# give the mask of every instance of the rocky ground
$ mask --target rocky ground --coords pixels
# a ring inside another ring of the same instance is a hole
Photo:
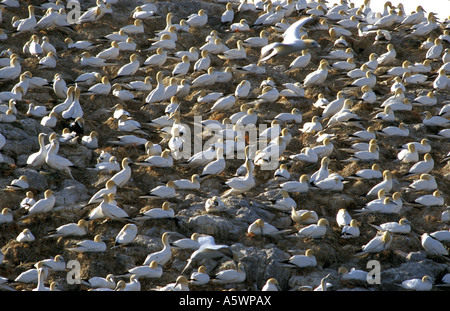
[[[6,160],[0,168],[0,188],[4,188],[15,178],[25,174],[36,198],[41,198],[45,189],[52,189],[57,199],[53,212],[20,220],[25,211],[18,207],[26,192],[5,190],[0,192],[0,208],[12,208],[15,222],[0,225],[0,246],[5,258],[0,268],[0,275],[12,280],[40,260],[61,254],[66,262],[76,258],[81,264],[83,279],[110,274],[120,275],[136,265],[141,265],[148,254],[161,249],[162,232],[170,232],[170,241],[189,236],[194,232],[213,235],[217,243],[229,245],[246,267],[247,277],[242,284],[192,286],[190,290],[218,290],[234,288],[238,290],[260,290],[268,278],[275,277],[283,290],[297,289],[304,285],[316,287],[326,274],[335,289],[399,290],[395,284],[410,278],[431,275],[437,284],[450,269],[449,260],[427,256],[420,244],[420,234],[449,228],[449,224],[441,222],[441,214],[449,204],[450,184],[450,167],[448,161],[442,161],[450,149],[450,141],[430,138],[435,166],[432,172],[447,204],[437,207],[421,207],[405,206],[398,215],[373,214],[354,216],[360,224],[361,234],[357,239],[342,239],[335,217],[338,210],[345,207],[353,216],[353,210],[362,208],[370,199],[364,196],[377,181],[350,181],[341,192],[310,191],[305,194],[291,194],[300,209],[313,210],[330,222],[330,230],[323,239],[247,236],[246,231],[249,224],[259,217],[280,229],[296,229],[289,215],[271,209],[271,201],[276,195],[278,181],[273,181],[273,171],[255,170],[256,187],[244,194],[223,198],[227,210],[219,214],[207,214],[204,208],[206,199],[221,194],[229,188],[222,183],[232,176],[244,160],[230,159],[224,174],[202,181],[200,191],[178,191],[176,198],[169,200],[176,213],[176,219],[149,220],[140,225],[137,239],[131,245],[113,247],[115,237],[125,223],[118,221],[90,221],[88,239],[100,233],[109,240],[106,253],[78,254],[66,250],[78,239],[42,239],[48,231],[66,223],[85,218],[91,209],[82,209],[93,193],[102,187],[111,175],[88,170],[94,166],[101,151],[108,151],[119,159],[128,157],[137,162],[146,158],[143,148],[114,146],[106,142],[121,136],[110,110],[119,100],[113,96],[82,96],[81,101],[85,116],[86,134],[95,129],[99,134],[99,149],[91,150],[81,145],[61,146],[59,154],[74,162],[73,180],[46,167],[36,170],[26,165],[27,155],[38,150],[38,133],[60,133],[68,123],[61,118],[54,130],[40,125],[40,119],[24,115],[29,102],[47,106],[49,110],[61,101],[49,87],[30,91],[18,105],[17,123],[8,124],[0,123],[0,131],[9,141],[1,151]],[[124,1],[113,5],[113,15],[106,14],[99,22],[73,26],[74,30],[54,29],[37,32],[40,37],[46,34],[59,53],[56,69],[38,70],[38,59],[22,52],[23,44],[31,37],[30,33],[18,34],[1,43],[2,49],[11,49],[21,57],[22,68],[50,81],[59,72],[69,85],[85,68],[80,67],[78,51],[68,50],[64,42],[65,37],[93,40],[117,30],[122,26],[131,23],[130,13],[138,1]],[[210,17],[207,26],[178,35],[178,50],[186,50],[193,46],[200,47],[211,30],[216,28],[227,47],[235,47],[237,40],[258,35],[259,31],[236,33],[227,32],[219,23],[225,5],[206,1],[168,1],[157,3],[161,16],[144,22],[145,34],[133,37],[139,46],[139,59],[141,64],[151,52],[142,51],[150,46],[148,39],[154,37],[155,31],[164,28],[166,12],[174,12],[174,23],[204,7]],[[354,111],[361,117],[364,128],[371,124],[379,131],[386,124],[371,121],[375,105],[361,102],[359,89],[349,86],[353,80],[332,69],[324,85],[306,88],[305,97],[294,99],[280,98],[275,104],[262,104],[258,110],[259,122],[269,124],[272,118],[295,107],[301,110],[305,122],[323,111],[312,106],[320,92],[331,101],[341,89],[355,102]],[[158,185],[174,179],[189,178],[192,174],[201,172],[201,168],[190,169],[180,165],[178,161],[172,168],[152,169],[132,165],[132,179],[118,191],[118,204],[132,217],[153,207],[160,207],[163,201],[138,198]],[[266,75],[252,76],[235,72],[233,82],[213,85],[207,89],[231,95],[242,78],[252,83],[251,99],[260,94],[260,82],[269,76],[273,77],[280,91],[285,82],[302,82],[308,73],[316,69],[321,58],[332,49],[333,40],[326,31],[312,31],[309,36],[322,45],[306,68],[286,71],[296,55],[266,62]],[[448,91],[439,91],[436,96],[439,103],[433,107],[414,107],[413,112],[396,112],[397,120],[409,125],[411,135],[406,138],[379,139],[381,168],[393,172],[395,191],[408,186],[412,180],[403,176],[412,165],[394,162],[399,146],[410,141],[419,141],[428,134],[434,134],[440,129],[421,126],[422,111],[430,110],[433,114],[450,100]],[[413,234],[394,236],[390,250],[378,254],[355,257],[355,253],[377,233],[371,225],[398,220],[404,216],[412,222]],[[331,156],[330,170],[345,177],[372,163],[340,162],[350,155],[338,148],[348,148],[352,143],[344,139],[359,128],[338,125],[326,131],[337,135],[334,140],[335,150]],[[419,48],[424,38],[406,38],[407,27],[392,31],[392,42],[397,52],[396,64],[388,67],[379,67],[375,73],[381,77],[391,66],[399,66],[403,61],[422,62],[426,51]],[[367,262],[374,259],[381,263],[381,285],[346,284],[339,281],[337,270],[340,266],[353,267],[368,271]],[[209,115],[210,104],[198,104],[194,91],[181,100],[182,123],[192,124],[194,116],[210,117],[219,120],[238,111],[241,104],[249,100],[238,100],[232,110],[218,114]],[[162,279],[141,281],[143,291],[176,281],[192,251],[173,250],[172,259],[165,265]],[[143,104],[146,93],[139,93],[138,99],[122,103],[136,121],[144,123],[163,115],[167,102],[148,105]],[[380,55],[386,51],[386,45],[373,45],[373,36],[363,38],[356,35],[347,39],[356,54],[355,61],[359,66],[374,52]],[[315,250],[318,267],[301,269],[288,269],[281,267],[280,262],[309,248]],[[293,138],[286,151],[285,156],[299,153],[303,147],[317,145],[314,135],[298,132],[301,125],[288,125]],[[406,85],[408,98],[412,99],[433,89],[431,84],[443,62],[439,59],[432,62],[432,73],[426,83],[418,85]],[[320,163],[310,164],[286,160],[293,181],[303,174],[312,174],[320,167]],[[168,77],[177,61],[168,61],[163,67],[140,70],[134,77],[118,79],[122,83],[151,75],[154,87],[156,72],[162,70]],[[247,48],[247,59],[227,63],[212,55],[212,64],[218,67],[246,65],[259,59],[259,49]],[[8,8],[4,13],[1,28],[13,30],[10,21],[13,15],[27,16],[26,4],[18,8]],[[211,276],[221,270],[235,267],[230,257],[205,263]],[[380,105],[389,95],[392,79],[380,78],[375,90]],[[67,290],[87,290],[84,286],[67,284],[65,272],[50,272],[48,280],[55,280]],[[98,71],[112,79],[121,65],[127,63],[131,52],[122,52],[117,65]],[[14,240],[24,228],[30,229],[37,239],[31,243],[20,243]],[[257,13],[248,12],[235,14],[235,22],[245,17],[250,23],[256,19]],[[403,191],[403,201],[410,202],[424,193]],[[147,139],[153,142],[161,141],[160,134],[148,131]],[[0,91],[10,90],[17,81],[0,83]],[[35,284],[14,284],[17,290],[34,288]],[[279,35],[272,30],[268,41],[280,41]],[[109,43],[102,42],[91,54],[103,50]],[[442,28],[430,34],[433,38],[442,34]],[[90,0],[82,3],[84,9],[92,5]],[[40,1],[25,1],[36,6]],[[189,80],[200,74],[191,74]]]

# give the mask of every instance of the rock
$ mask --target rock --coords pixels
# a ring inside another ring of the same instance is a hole
[[[427,256],[426,253],[427,252],[421,251],[417,252],[411,252],[407,255],[406,259],[409,261],[414,262],[419,262],[425,260]]]
[[[20,168],[22,169],[17,169],[18,176],[23,175],[27,177],[30,188],[40,192],[42,192],[48,189],[48,183],[46,178],[36,170],[31,168]]]
[[[443,263],[439,263],[435,261],[429,259],[425,259],[420,261],[403,263],[398,267],[391,268],[383,271],[381,271],[381,285],[382,290],[394,290],[398,284],[405,280],[415,278],[421,278],[427,274],[435,280],[436,280],[438,275],[439,275],[447,269],[447,264]]]
[[[329,274],[330,274],[329,281],[327,278],[326,282],[333,284],[332,279],[336,277],[337,274],[335,270],[325,269],[321,271],[315,271],[308,274],[308,270],[305,270],[305,273],[301,275],[296,275],[292,276],[289,280],[289,288],[298,288],[303,286],[315,288],[321,284],[321,280]]]
[[[251,246],[247,246],[240,243],[236,243],[231,246],[232,251],[238,254],[240,261],[245,264],[247,276],[245,283],[250,285],[253,290],[260,290],[267,280],[267,279],[272,277],[277,279],[278,282],[282,288],[286,288],[287,284],[292,272],[288,269],[281,267],[279,263],[289,257],[289,255],[279,249],[273,244],[263,247]]]
[[[54,192],[56,199],[55,205],[63,205],[68,206],[81,203],[85,201],[87,202],[90,198],[87,188],[81,183],[75,180],[69,179],[65,179],[62,184],[59,191]]]
[[[218,216],[206,214],[202,215],[191,217],[186,225],[192,231],[206,234],[214,236],[217,239],[235,239],[244,234],[245,234],[247,227],[244,225],[238,225],[238,223],[229,221]]]

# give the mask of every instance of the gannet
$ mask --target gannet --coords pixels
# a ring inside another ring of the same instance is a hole
[[[156,11],[149,10],[145,10],[140,6],[139,6],[135,8],[132,13],[132,18],[135,19],[139,19],[143,20],[144,19],[149,19],[159,15],[158,14]]]
[[[47,109],[48,108],[44,105],[37,105],[33,103],[29,103],[28,105],[28,109],[26,113],[27,116],[32,116],[40,118],[44,117],[48,112]]]
[[[193,14],[189,15],[187,20],[186,21],[187,24],[193,27],[201,27],[205,26],[208,21],[208,16],[203,9],[201,9],[195,14]]]
[[[118,42],[119,51],[136,51],[137,45],[133,38],[132,37],[128,37],[125,42],[119,41],[121,42]]]
[[[138,220],[155,219],[168,218],[172,218],[176,215],[175,214],[174,210],[170,207],[170,202],[166,201],[162,204],[161,208],[152,208],[146,211],[141,213],[135,218],[133,219]]]
[[[448,230],[437,230],[439,231],[435,231],[431,233],[430,232],[430,236],[442,242],[446,242],[450,241],[450,231]]]
[[[351,215],[348,213],[347,209],[341,208],[336,215],[336,222],[342,229],[342,227],[350,225],[350,222],[352,219]]]
[[[111,85],[107,76],[103,76],[100,83],[98,83],[90,87],[86,93],[83,94],[85,95],[91,94],[94,95],[108,95],[111,90]]]
[[[257,235],[264,236],[273,236],[280,235],[286,233],[290,231],[290,229],[282,230],[277,229],[277,228],[261,219],[257,219],[247,227],[247,236],[248,236],[252,237]]]
[[[354,219],[353,218],[350,222],[350,224],[343,226],[341,230],[341,238],[347,239],[352,238],[359,237],[360,233],[360,229],[359,229],[357,221]]]
[[[116,187],[123,187],[128,181],[131,177],[131,168],[129,165],[134,162],[132,162],[130,158],[124,157],[121,163],[122,165],[122,170],[118,172],[112,177],[110,179],[115,183]]]
[[[377,235],[369,241],[369,242],[362,246],[362,251],[355,254],[355,256],[358,256],[363,255],[367,253],[378,253],[387,250],[390,246],[392,242],[392,235],[388,231],[384,231],[381,235]]]
[[[131,35],[144,33],[144,25],[140,19],[135,19],[133,23],[134,24],[127,25],[120,28],[124,33]]]
[[[393,183],[392,178],[392,174],[389,170],[385,170],[384,172],[383,170],[383,181],[382,181],[371,188],[366,195],[366,196],[370,196],[377,195],[380,189],[381,190],[382,189],[387,193],[391,191]]]
[[[225,60],[232,60],[245,59],[247,56],[244,45],[242,40],[238,40],[236,44],[237,44],[237,47],[233,49],[229,49],[225,51],[223,51],[223,54],[219,54],[218,57]]]
[[[186,164],[187,165],[191,167],[194,167],[203,166],[214,160],[216,154],[216,150],[214,144],[207,149],[203,151],[201,151],[195,154],[190,158],[188,160]]]
[[[193,70],[195,72],[199,71],[208,70],[211,64],[211,60],[208,54],[209,53],[208,50],[205,50],[201,51],[201,58],[200,58],[194,63]]]
[[[371,224],[375,228],[380,231],[389,231],[390,233],[399,234],[406,234],[411,232],[411,224],[406,218],[402,218],[397,222],[387,222],[379,225],[375,225]]]
[[[339,191],[343,190],[344,186],[343,181],[343,177],[337,174],[333,174],[328,177],[315,183],[312,185],[312,189],[320,189],[330,191]]]
[[[281,262],[281,266],[283,267],[290,268],[296,268],[313,267],[317,266],[317,261],[315,256],[314,255],[314,251],[311,249],[307,249],[305,253],[305,255],[294,255],[289,258],[291,259]]]
[[[122,100],[123,101],[127,101],[132,100],[137,97],[136,96],[134,92],[132,91],[122,89],[122,85],[117,83],[116,83],[111,86],[112,93],[111,91],[112,95]],[[120,116],[119,118],[116,119],[120,119]]]
[[[294,52],[300,51],[304,49],[308,49],[316,47],[320,47],[316,41],[309,39],[302,40],[298,35],[300,29],[304,28],[302,27],[314,26],[319,23],[318,19],[314,17],[310,17],[308,18],[302,19],[294,23],[284,32],[283,36],[283,40],[281,43],[279,42],[272,43],[261,48],[261,52],[260,61],[264,62],[274,57],[280,57],[288,55]]]
[[[434,190],[433,194],[429,194],[421,196],[417,198],[416,198],[414,202],[424,206],[440,206],[444,205],[445,202],[443,197],[441,196],[441,192],[438,190]]]
[[[192,272],[189,279],[189,283],[195,285],[202,285],[207,284],[210,280],[210,276],[208,275],[206,267],[202,265],[203,266],[199,266],[197,271]]]
[[[279,99],[280,94],[276,87],[269,86],[265,86],[262,90],[260,95],[258,95],[256,103],[273,103]]]
[[[361,270],[353,268],[352,267],[349,271],[346,267],[341,267],[338,269],[338,273],[342,281],[356,281],[367,282],[367,280],[368,272]]]
[[[191,238],[182,238],[178,240],[171,242],[170,245],[175,249],[179,249],[196,250],[200,247],[200,243],[198,241],[199,235],[200,237],[199,233],[195,232],[189,237]]]
[[[216,160],[209,163],[204,167],[202,172],[199,178],[203,178],[207,176],[213,175],[217,175],[221,174],[224,170],[226,166],[226,162],[223,156],[223,148],[217,148],[216,151]]]
[[[432,290],[433,286],[433,281],[429,275],[426,275],[421,278],[415,278],[406,280],[399,284],[401,287],[407,290],[422,291],[428,291]]]
[[[311,148],[310,147],[306,147],[301,150],[301,153],[295,155],[291,155],[290,158],[297,161],[303,161],[309,163],[315,163],[318,161],[318,157],[316,152]]]
[[[280,96],[283,96],[287,98],[300,97],[304,97],[305,93],[305,91],[303,88],[303,87],[300,82],[297,82],[293,83],[285,83],[282,85],[286,87],[287,88],[280,91]]]
[[[57,96],[57,97],[62,98],[66,98],[67,96],[68,88],[65,81],[59,73],[57,73],[54,75],[53,84],[53,90]]]
[[[137,266],[128,270],[129,273],[136,276],[138,278],[153,279],[157,279],[161,277],[163,272],[163,268],[159,265],[157,261],[153,261],[148,265]]]
[[[90,131],[92,132],[87,136],[83,136],[81,142],[82,145],[90,149],[97,149],[98,147],[98,132],[94,131]]]
[[[232,23],[229,28],[229,31],[234,32],[245,32],[250,30],[250,27],[246,19],[241,19],[240,21],[236,23]]]
[[[34,197],[34,195],[32,191],[27,191],[26,194],[25,199],[24,197],[20,203],[20,207],[25,208],[23,209],[27,210],[33,205],[37,202],[36,201]]]
[[[40,65],[38,69],[44,69],[51,68],[55,68],[57,63],[56,60],[54,53],[54,52],[51,51],[47,53],[45,57],[41,58],[39,61],[39,65]]]
[[[3,103],[3,101],[8,102],[12,99],[15,101],[21,101],[23,98],[24,93],[24,89],[20,86],[19,86],[11,91],[6,91],[0,92],[0,99]],[[17,116],[15,115],[17,114],[13,113],[14,116]],[[12,109],[11,112],[14,112]]]
[[[349,58],[345,61],[338,61],[333,63],[331,67],[337,70],[349,71],[355,68],[356,66],[356,65],[353,58]]]
[[[70,223],[63,225],[60,226],[55,229],[49,231],[47,236],[45,237],[48,238],[58,237],[77,236],[83,236],[87,234],[88,228],[88,223],[85,219],[81,219],[76,223]]]
[[[362,64],[360,68],[356,68],[347,72],[346,76],[351,77],[349,78],[356,79],[361,78],[366,76],[367,72],[369,69],[367,65],[368,64]]]
[[[78,24],[93,22],[94,22],[101,18],[102,16],[102,10],[100,6],[96,6],[89,9],[80,16],[76,22]]]
[[[409,134],[409,130],[402,121],[400,123],[397,128],[397,126],[389,126],[384,128],[380,131],[376,132],[384,136],[398,136],[407,137]]]
[[[319,169],[314,173],[311,175],[310,180],[309,178],[311,184],[314,184],[328,177],[329,175],[329,170],[328,166],[331,161],[328,157],[329,156],[324,156],[321,161],[321,165]]]
[[[48,275],[48,273],[46,273],[47,267],[43,264],[45,263],[38,262],[36,267],[38,274],[37,287],[31,290],[34,291],[50,291],[50,288],[46,287],[45,287],[44,283],[46,280],[46,275]]]
[[[146,59],[143,64],[143,66],[156,67],[161,66],[166,62],[167,58],[167,51],[165,51],[162,47],[158,47],[156,50],[156,53],[146,58]]]
[[[175,187],[174,182],[170,180],[165,184],[167,185],[161,185],[154,188],[149,191],[151,192],[147,195],[139,197],[141,198],[171,198],[175,197],[176,192],[175,191]]]
[[[425,59],[422,63],[415,63],[410,66],[409,71],[412,73],[429,73],[431,70],[431,62],[429,59]]]
[[[159,251],[152,253],[149,254],[144,261],[143,265],[149,265],[152,261],[156,261],[159,265],[163,266],[171,259],[172,255],[172,249],[169,243],[169,234],[168,232],[164,232],[161,238],[163,246],[163,248]]]
[[[81,55],[80,62],[81,66],[85,66],[98,67],[113,66],[117,64],[115,63],[107,63],[105,59],[93,56],[91,56],[88,52],[84,51]]]
[[[418,84],[425,83],[428,78],[428,76],[423,74],[412,74],[409,72],[405,72],[402,76],[403,81],[408,84]]]
[[[234,94],[230,94],[222,97],[217,100],[212,107],[211,106],[210,112],[219,112],[230,109],[233,107],[236,101],[236,96],[235,98]]]
[[[107,60],[114,60],[118,58],[120,53],[118,41],[113,41],[112,40],[111,45],[109,48],[105,49],[97,54],[96,57],[101,58]]]
[[[274,278],[269,278],[261,289],[261,291],[279,291],[281,290],[279,286],[278,281]]]
[[[446,70],[442,68],[438,71],[438,75],[433,82],[433,88],[436,90],[441,90],[446,89],[449,84],[450,84],[449,79],[446,75]]]
[[[117,73],[116,78],[119,77],[130,76],[135,74],[139,68],[140,64],[138,59],[138,55],[134,53],[130,56],[129,61],[130,62],[124,65],[119,69]]]
[[[424,156],[424,160],[416,162],[409,170],[406,176],[418,175],[425,174],[431,172],[434,166],[434,161],[430,153],[426,153]]]
[[[119,207],[114,199],[115,194],[112,192],[108,192],[110,193],[105,193],[101,194],[102,202],[90,212],[88,218],[89,220],[102,219],[110,219],[115,220],[128,219],[129,217],[127,213],[123,209]]]
[[[450,122],[447,118],[440,116],[433,116],[430,111],[426,111],[422,113],[426,116],[425,117],[422,121],[422,124],[426,126],[430,126],[447,127],[449,124],[450,126]]]
[[[68,37],[64,40],[64,41],[69,49],[89,50],[90,50],[96,47],[95,46],[91,41],[83,40],[74,41],[72,38]]]
[[[15,179],[12,180],[9,185],[5,186],[8,188],[6,189],[17,190],[25,190],[29,188],[29,186],[28,179],[26,175],[21,175],[19,178]]]
[[[290,174],[289,172],[286,164],[281,164],[279,168],[274,172],[274,178],[277,180],[289,180],[290,178]]]
[[[339,91],[336,96],[336,99],[335,99],[327,104],[322,112],[322,118],[328,117],[332,116],[341,110],[344,105],[344,103],[346,99],[346,97],[343,91]]]
[[[253,27],[254,26],[262,25],[265,19],[272,14],[273,14],[274,10],[273,11],[274,7],[273,4],[271,2],[266,5],[264,12],[259,15],[253,23]]]
[[[413,105],[418,106],[432,106],[436,104],[437,103],[437,99],[434,92],[430,91],[425,95],[421,95],[416,97],[412,103]]]
[[[227,190],[223,195],[224,197],[233,194],[237,194],[246,192],[253,188],[255,186],[255,182],[253,166],[249,164],[250,160],[246,165],[247,171],[246,175],[242,177],[240,176],[229,179],[225,182],[231,189]]]
[[[86,285],[92,288],[93,289],[98,289],[102,288],[105,289],[105,288],[113,290],[116,288],[116,283],[114,279],[116,277],[112,274],[109,274],[105,276],[107,277],[101,277],[97,276],[89,278],[87,281],[83,280],[82,279],[82,284]]]
[[[191,179],[182,179],[174,180],[174,186],[176,190],[199,190],[200,188],[200,176],[197,174],[193,174],[191,177]]]
[[[213,278],[211,278],[210,282],[217,284],[221,284],[240,283],[244,282],[246,278],[246,271],[245,266],[243,263],[239,262],[237,264],[237,270],[233,269],[228,269],[219,271]]]
[[[328,70],[329,64],[324,58],[320,63],[318,68],[317,69],[306,76],[303,82],[303,87],[307,87],[315,85],[321,85],[326,79],[328,75]]]
[[[265,46],[268,45],[268,38],[267,36],[268,34],[266,30],[262,30],[259,35],[258,37],[250,37],[246,39],[243,41],[243,45],[247,47],[260,48]]]
[[[182,76],[187,74],[190,68],[190,63],[189,59],[187,55],[184,55],[182,58],[182,62],[176,64],[172,71],[172,76]]]
[[[318,158],[320,159],[324,157],[329,157],[332,153],[334,149],[334,146],[331,140],[331,138],[327,137],[323,140],[322,145],[319,145],[312,147],[312,150],[316,153]],[[322,130],[321,128],[319,131]]]
[[[423,22],[416,24],[410,28],[414,30],[407,36],[422,36],[427,35],[432,31],[438,27],[438,25],[436,21],[436,17],[435,17],[433,12],[429,12],[429,13],[425,22]]]
[[[449,252],[448,251],[442,243],[438,240],[432,237],[431,237],[429,233],[423,233],[421,237],[421,243],[422,247],[423,247],[428,255],[433,256],[439,256],[441,255],[448,256]]]
[[[16,113],[15,115],[13,109],[8,109],[5,114],[0,114],[0,123],[11,123],[17,120]]]
[[[396,54],[397,54],[393,44],[391,43],[390,42],[387,46],[387,52],[381,55],[376,59],[379,66],[383,66],[390,65],[396,60]]]
[[[50,145],[50,148],[47,153],[45,158],[45,162],[52,168],[57,170],[61,170],[65,172],[73,179],[73,177],[69,168],[75,165],[69,160],[59,155],[58,155],[56,150],[59,149],[59,141],[57,140],[53,140]]]
[[[126,224],[119,232],[116,237],[115,242],[116,246],[117,244],[126,245],[133,242],[136,237],[138,229],[136,225],[137,224]]]
[[[29,15],[28,18],[23,19],[19,20],[19,22],[16,28],[17,32],[22,33],[20,32],[25,32],[32,31],[36,26],[37,22],[36,18],[34,14],[35,10],[35,8],[33,5],[29,5],[28,8]]]
[[[407,163],[414,163],[418,162],[419,158],[418,153],[416,150],[415,145],[411,143],[410,143],[408,144],[407,145],[407,149],[403,149],[397,154],[397,158],[401,161]]]
[[[220,198],[221,197],[215,196],[211,197],[213,198],[208,198],[205,203],[205,209],[207,213],[214,213],[222,211],[226,208],[226,206]]]
[[[273,201],[271,207],[278,210],[283,211],[289,212],[296,208],[297,204],[294,199],[291,198],[286,190],[281,189],[278,194],[282,196],[281,197]]]
[[[424,191],[432,191],[437,190],[438,186],[435,179],[432,175],[425,173],[421,174],[419,179],[413,181],[407,188],[407,190]]]
[[[327,220],[324,218],[320,218],[317,223],[318,224],[311,224],[298,230],[298,232],[292,235],[288,236],[289,237],[310,237],[314,239],[316,239],[323,238],[326,233],[328,229],[329,224]]]
[[[214,67],[210,67],[207,69],[207,73],[205,73],[195,78],[191,83],[191,88],[201,87],[214,85],[217,80],[217,76],[214,71]],[[213,93],[217,93],[219,92],[215,92]]]
[[[157,287],[157,289],[155,290],[162,291],[189,291],[189,283],[188,279],[184,276],[178,276],[175,283],[170,283],[164,286]]]
[[[73,81],[77,83],[77,85],[85,85],[90,86],[101,81],[102,77],[98,72],[88,72],[80,75]],[[68,89],[68,91],[71,87],[73,91],[74,88],[75,90],[75,86],[69,86]]]
[[[13,221],[13,214],[11,212],[13,211],[9,208],[3,208],[1,213],[0,216],[0,224],[7,223],[9,223]]]
[[[99,234],[94,237],[94,240],[84,240],[76,243],[75,247],[71,248],[67,248],[67,250],[75,252],[82,252],[80,253],[89,252],[104,252],[106,249],[106,243],[102,241],[103,237]]]
[[[381,173],[379,164],[376,163],[372,165],[371,168],[366,169],[362,169],[358,170],[355,174],[355,176],[350,176],[346,178],[354,178],[371,179],[375,179],[382,178],[382,171]]]

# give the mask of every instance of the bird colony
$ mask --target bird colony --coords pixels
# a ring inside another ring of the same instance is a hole
[[[450,92],[450,22],[426,10],[425,4],[408,13],[401,4],[385,3],[383,12],[373,11],[369,0],[359,7],[348,1],[267,0],[141,1],[0,1],[0,286],[2,290],[64,291],[113,290],[139,291],[168,290],[290,290],[443,290],[450,285],[450,207]]]

